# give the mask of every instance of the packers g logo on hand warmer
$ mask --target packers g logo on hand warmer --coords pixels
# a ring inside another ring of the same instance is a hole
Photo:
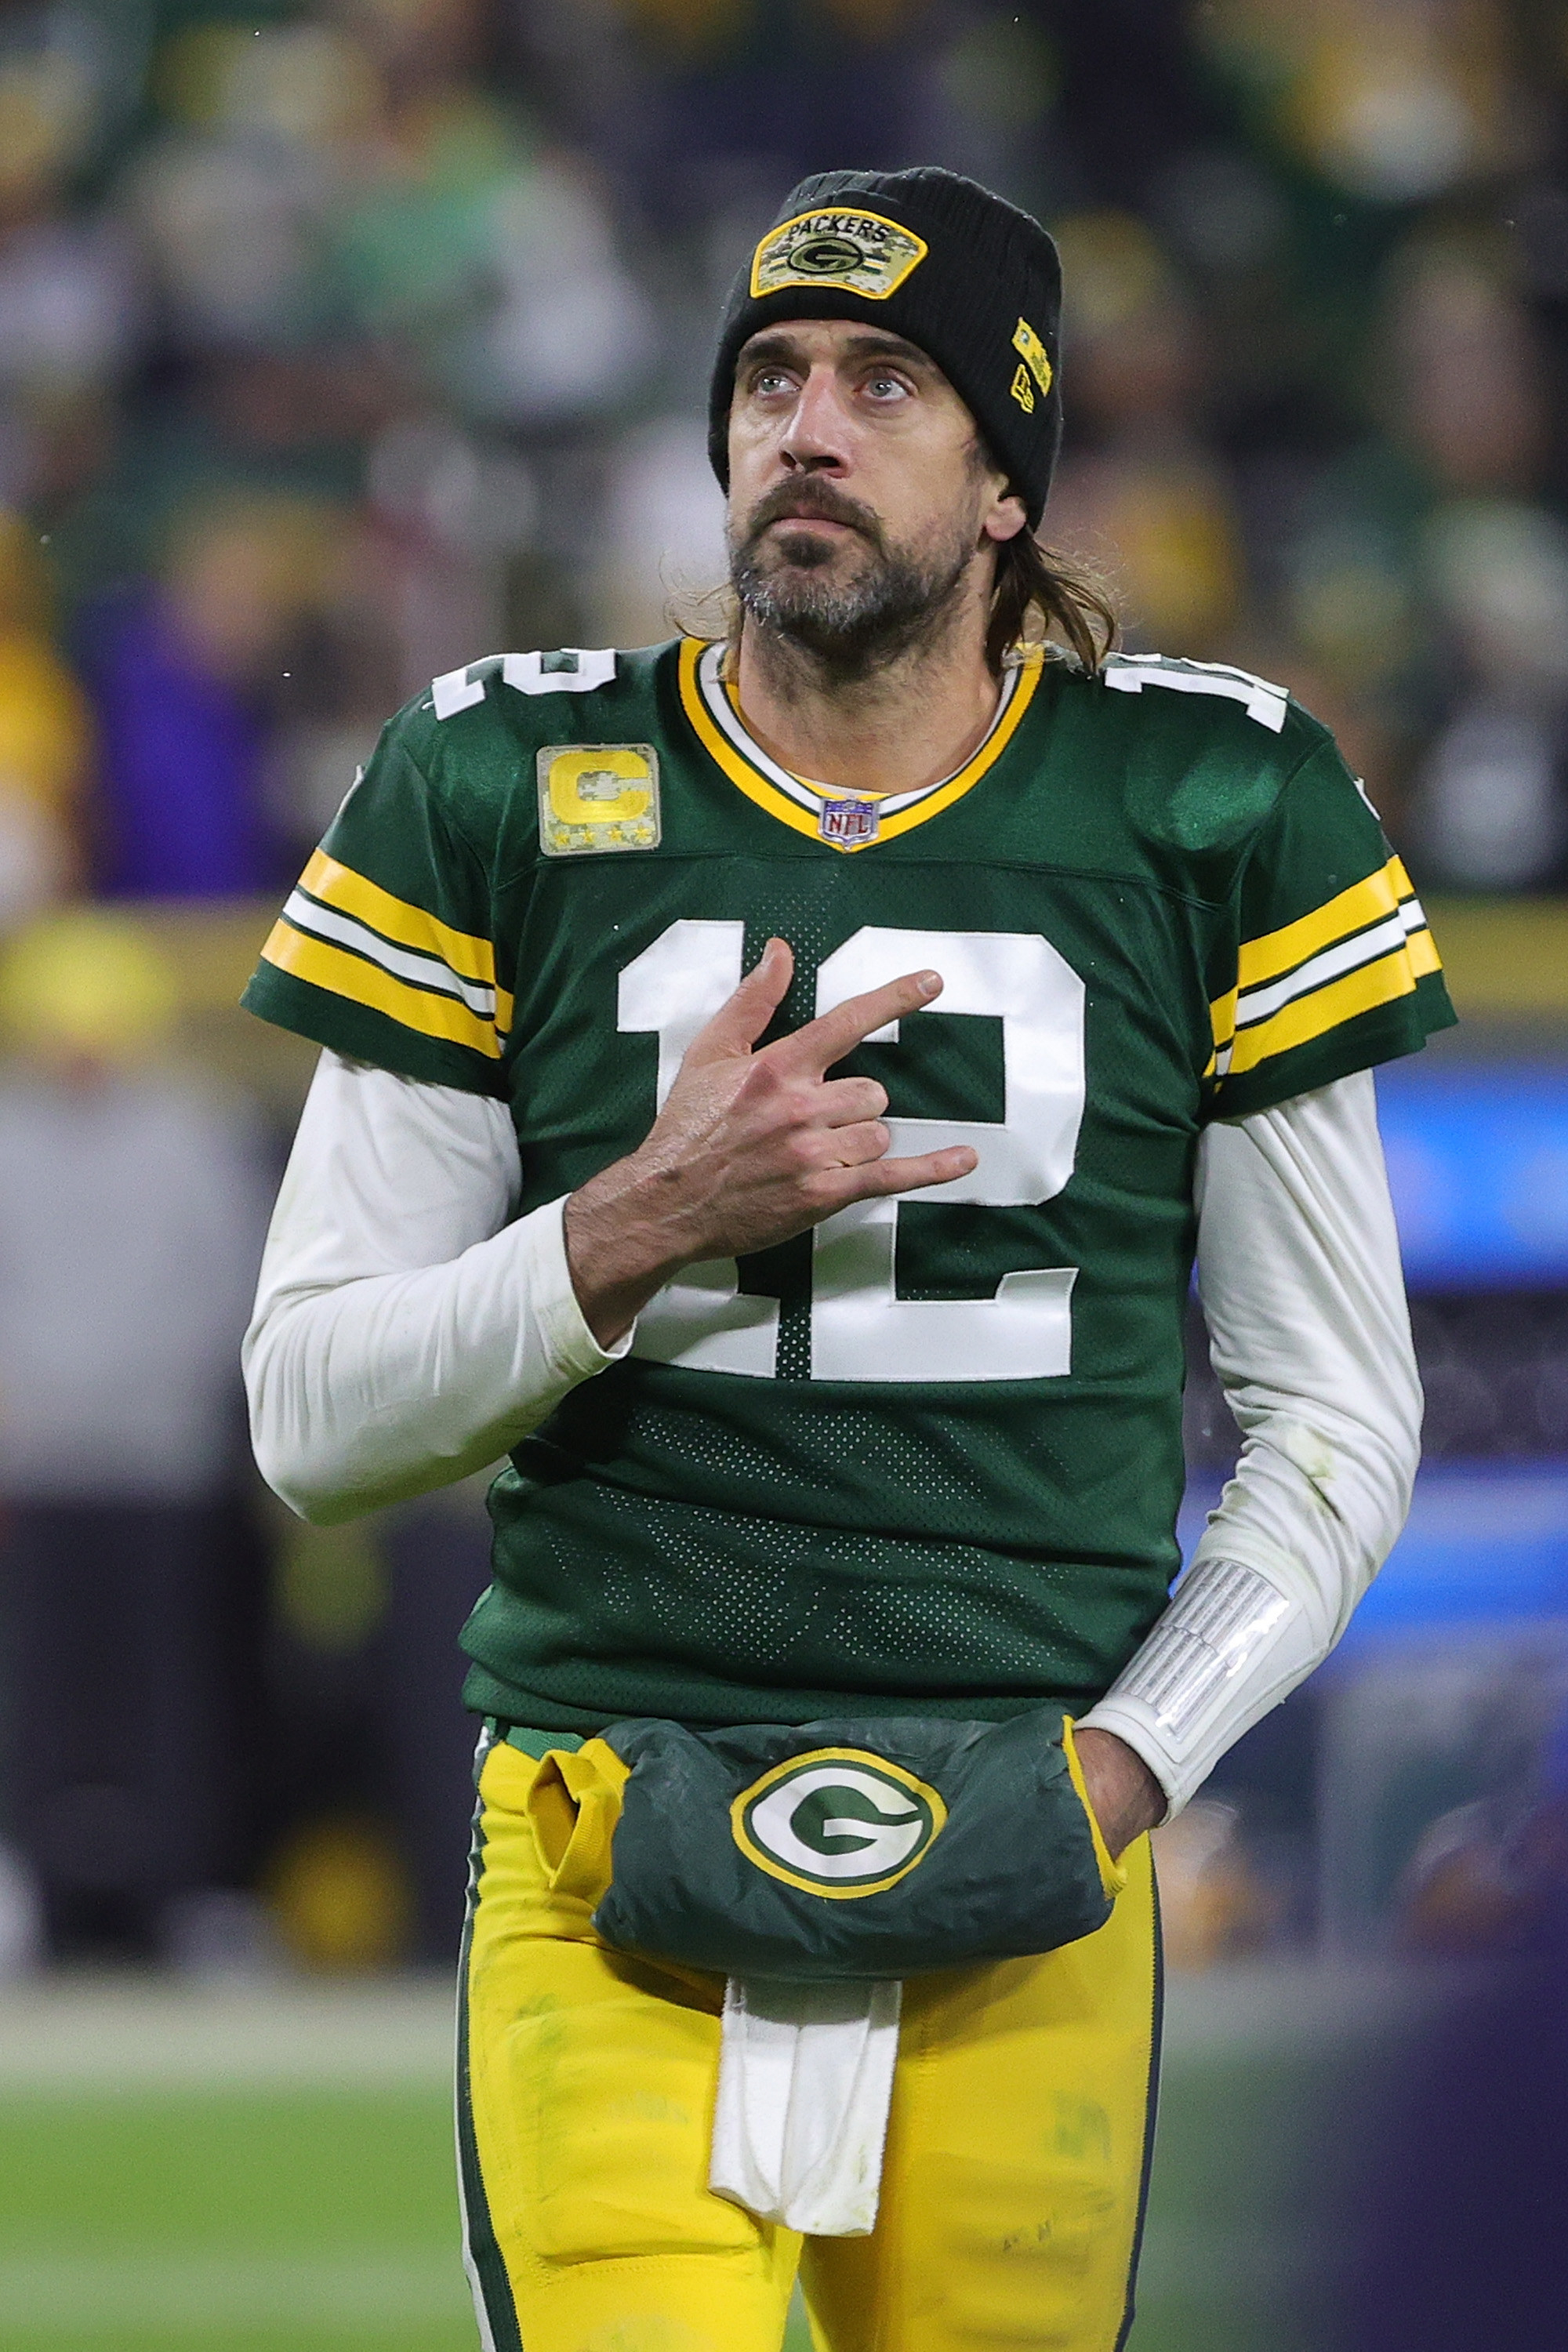
[[[740,1851],[760,1870],[793,1887],[834,1899],[856,1898],[889,1888],[920,1864],[945,1822],[947,1808],[935,1790],[898,1766],[865,1750],[825,1748],[773,1768],[737,1797],[731,1807],[731,1830]]]

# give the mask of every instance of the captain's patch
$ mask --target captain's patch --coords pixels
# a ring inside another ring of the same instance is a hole
[[[544,746],[536,753],[541,847],[548,856],[657,848],[661,830],[658,753],[650,744]]]

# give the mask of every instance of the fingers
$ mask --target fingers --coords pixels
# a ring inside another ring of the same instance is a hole
[[[950,1147],[930,1154],[899,1159],[877,1158],[854,1170],[854,1189],[846,1196],[853,1200],[932,1188],[952,1181],[971,1172],[978,1164],[978,1152],[968,1147]]]
[[[941,992],[943,983],[939,973],[931,971],[905,975],[882,987],[850,999],[767,1049],[768,1053],[794,1070],[807,1070],[819,1075],[846,1055],[872,1032],[927,1006]]]
[[[794,970],[793,950],[784,940],[771,937],[758,961],[721,1009],[698,1034],[683,1059],[691,1067],[747,1054],[768,1025],[788,989]]]
[[[859,1128],[836,1129],[831,1138],[832,1160],[802,1178],[803,1188],[812,1202],[811,1221],[816,1223],[859,1201],[940,1187],[970,1173],[978,1163],[978,1153],[967,1147],[950,1147],[931,1154],[891,1159],[884,1157],[889,1130],[874,1121]]]
[[[888,1108],[887,1089],[877,1082],[864,1077],[823,1082],[817,1090],[818,1123],[827,1129],[837,1129],[868,1121],[880,1121]]]
[[[862,1123],[834,1128],[820,1138],[824,1166],[830,1168],[852,1168],[880,1160],[889,1148],[889,1130],[879,1118]]]

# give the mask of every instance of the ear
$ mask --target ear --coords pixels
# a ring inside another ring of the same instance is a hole
[[[981,519],[983,534],[998,544],[1017,537],[1026,528],[1026,512],[1023,499],[1017,494],[1003,488],[989,502]]]

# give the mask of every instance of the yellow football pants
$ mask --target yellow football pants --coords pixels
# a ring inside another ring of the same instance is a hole
[[[468,2268],[487,2352],[779,2352],[797,2270],[822,2352],[1113,2352],[1126,2338],[1150,2147],[1159,2011],[1158,1929],[1147,1840],[1122,1857],[1129,1882],[1103,1929],[1047,1957],[933,1973],[907,1982],[878,2224],[869,2238],[805,2241],[710,2193],[707,2179],[723,1986],[717,1977],[632,1960],[596,1939],[590,1916],[606,1884],[616,1801],[574,1758],[565,1760],[566,1791],[548,1774],[530,1809],[538,1763],[501,1742],[484,1759],[459,2039],[459,2147]]]

